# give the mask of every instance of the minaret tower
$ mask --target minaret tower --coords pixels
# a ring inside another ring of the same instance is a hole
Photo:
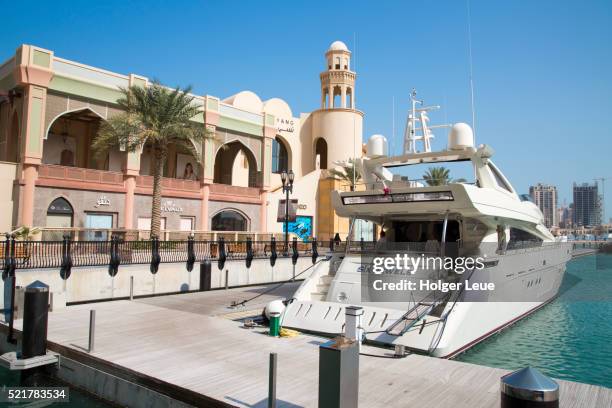
[[[351,70],[351,53],[345,44],[340,41],[334,41],[325,53],[325,70],[320,73],[321,91],[321,107],[310,115],[311,123],[314,159],[314,169],[328,170],[346,165],[349,160],[362,157],[362,135],[363,113],[355,108],[355,87],[356,73]],[[333,238],[337,232],[344,240],[349,231],[349,219],[337,217],[331,202],[331,191],[345,188],[346,181],[341,181],[329,176],[328,171],[322,171],[317,193],[317,218],[316,223],[317,237],[324,239]]]
[[[351,53],[342,41],[335,41],[330,46],[325,55],[327,69],[320,74],[321,88],[321,109],[335,109],[339,108],[350,109],[354,109],[354,102],[356,73],[352,71],[350,63]]]
[[[334,41],[325,53],[325,66],[326,70],[320,73],[321,91],[321,108],[312,113],[312,126],[313,148],[315,159],[315,168],[331,169],[350,159],[361,157],[362,153],[362,132],[363,112],[358,111],[355,107],[355,87],[356,73],[351,70],[351,52],[342,41]]]

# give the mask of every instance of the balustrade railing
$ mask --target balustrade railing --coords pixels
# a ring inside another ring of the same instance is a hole
[[[282,240],[278,240],[273,236],[266,240],[253,240],[250,236],[239,240],[225,239],[222,235],[216,240],[201,240],[191,235],[185,240],[173,240],[161,241],[157,239],[145,240],[125,240],[121,235],[114,235],[110,240],[94,241],[75,240],[67,234],[61,241],[17,241],[13,236],[7,235],[5,241],[0,243],[0,265],[4,271],[20,269],[56,268],[87,266],[110,266],[116,268],[120,265],[139,264],[150,264],[158,259],[160,263],[186,263],[191,264],[208,259],[217,261],[221,255],[228,260],[239,260],[269,258],[274,254],[279,257],[292,257],[296,253],[300,256],[311,256],[328,244],[313,239],[306,241],[291,240],[288,249]]]

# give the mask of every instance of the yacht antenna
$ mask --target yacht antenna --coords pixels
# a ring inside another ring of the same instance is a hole
[[[438,125],[430,126],[427,111],[440,109],[440,105],[423,106],[423,101],[416,98],[417,93],[414,88],[410,95],[411,105],[411,109],[408,115],[404,136],[404,148],[403,154],[419,153],[416,145],[417,141],[421,141],[423,145],[423,152],[431,152],[431,140],[435,137],[430,129],[436,128],[451,127],[448,125]],[[417,128],[417,123],[420,123],[420,128]],[[417,134],[418,130],[422,134]],[[417,108],[417,105],[422,106]]]
[[[474,143],[476,139],[475,109],[474,94],[473,66],[472,55],[471,20],[470,0],[467,0],[468,28],[468,42],[469,64],[469,70],[470,90],[471,102],[472,122],[472,126],[474,138]]]

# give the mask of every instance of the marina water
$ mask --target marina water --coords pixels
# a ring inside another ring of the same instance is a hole
[[[535,313],[502,332],[477,345],[457,358],[457,360],[476,364],[513,370],[529,366],[536,367],[546,374],[556,378],[604,386],[612,388],[612,255],[591,255],[569,261],[559,297]]]

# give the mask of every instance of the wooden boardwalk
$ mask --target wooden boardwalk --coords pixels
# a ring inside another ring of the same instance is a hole
[[[87,358],[89,309],[96,309],[96,332],[94,357],[115,367],[151,377],[236,406],[267,407],[268,361],[270,351],[278,353],[278,373],[277,394],[279,407],[316,407],[318,384],[318,345],[327,339],[304,334],[294,338],[273,339],[264,334],[265,329],[248,330],[222,315],[233,311],[224,307],[233,300],[242,300],[261,292],[263,288],[244,288],[225,291],[186,294],[127,301],[119,301],[73,306],[49,314],[48,340],[71,351],[71,359]],[[416,355],[396,359],[362,356],[360,362],[360,407],[429,407],[470,408],[499,407],[499,378],[508,371]],[[564,381],[559,381],[561,385],[561,407],[612,407],[612,389]],[[248,307],[258,312],[274,296],[264,295]],[[295,286],[282,287],[281,292],[291,293]],[[381,349],[367,350],[381,354]],[[16,327],[20,328],[21,321],[16,321]]]

